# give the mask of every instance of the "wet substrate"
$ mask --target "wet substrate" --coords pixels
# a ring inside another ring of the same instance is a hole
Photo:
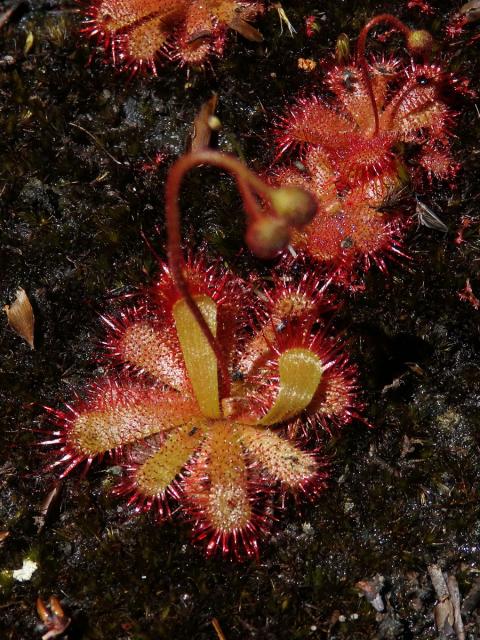
[[[426,568],[436,562],[457,579],[464,598],[478,579],[480,520],[479,312],[457,297],[468,277],[479,294],[478,184],[479,120],[474,101],[463,103],[455,149],[464,166],[456,192],[438,188],[428,201],[451,230],[446,234],[413,226],[407,248],[412,260],[392,266],[389,278],[372,271],[364,293],[347,299],[336,321],[344,330],[361,373],[367,417],[373,428],[354,423],[328,446],[335,458],[330,489],[313,506],[288,506],[271,539],[263,544],[261,562],[238,565],[206,558],[189,544],[187,527],[174,522],[158,527],[146,516],[138,517],[106,491],[115,483],[115,469],[98,466],[85,480],[74,476],[63,482],[45,517],[45,500],[55,483],[35,445],[44,419],[42,405],[59,406],[81,382],[103,373],[94,357],[102,332],[97,313],[113,308],[112,298],[150,280],[156,267],[139,234],[142,228],[161,251],[163,239],[162,188],[167,167],[185,148],[195,114],[214,89],[220,94],[220,148],[241,154],[258,169],[271,161],[267,127],[288,96],[320,78],[297,70],[297,59],[329,56],[340,31],[354,37],[367,18],[394,5],[369,2],[352,2],[282,2],[298,32],[293,38],[280,32],[277,13],[271,10],[261,21],[264,46],[235,41],[225,57],[204,73],[189,73],[167,65],[157,78],[126,78],[102,63],[99,52],[88,65],[93,48],[78,39],[79,20],[72,5],[32,1],[21,6],[0,32],[1,261],[0,301],[11,302],[19,285],[27,291],[36,312],[36,349],[32,351],[2,321],[0,369],[0,530],[10,531],[0,548],[0,636],[9,640],[26,640],[42,636],[35,610],[36,597],[58,596],[72,621],[68,637],[91,640],[216,637],[211,619],[217,618],[227,639],[344,638],[436,638],[433,619],[434,593]],[[235,258],[242,244],[240,208],[231,182],[214,170],[192,175],[185,198],[185,232],[194,246],[207,240],[211,257],[221,253],[238,271],[266,270],[245,255]],[[478,45],[460,45],[447,53],[452,66],[470,78],[478,78]],[[354,585],[377,576],[383,610],[377,611]],[[480,613],[474,598],[463,613],[469,639],[480,637]],[[19,569],[27,556],[39,566],[29,581],[12,581],[8,570]],[[402,2],[397,14],[440,31],[440,21],[405,12]],[[462,245],[454,243],[462,215],[475,219]],[[315,13],[321,32],[306,38],[303,17]],[[166,156],[156,165],[158,151]]]

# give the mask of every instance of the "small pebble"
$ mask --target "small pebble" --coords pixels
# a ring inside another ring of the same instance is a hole
[[[0,68],[4,68],[13,66],[16,62],[16,60],[13,56],[9,55],[5,55],[4,57],[0,58]]]
[[[13,571],[12,575],[13,579],[22,582],[29,581],[37,569],[39,564],[29,559],[25,559],[21,568]]]

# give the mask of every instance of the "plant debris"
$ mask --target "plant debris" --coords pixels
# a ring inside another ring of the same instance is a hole
[[[465,640],[465,633],[460,608],[460,595],[457,581],[455,577],[444,573],[438,565],[434,564],[428,567],[428,571],[436,594],[437,600],[434,610],[435,625],[439,633],[439,638],[444,638],[454,632],[459,640]]]
[[[31,349],[34,350],[34,322],[35,320],[33,310],[27,294],[23,288],[19,288],[16,293],[16,298],[12,304],[4,306],[4,311],[6,312],[8,323],[13,330],[28,343]]]

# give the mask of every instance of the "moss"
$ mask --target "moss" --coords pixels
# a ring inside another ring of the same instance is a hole
[[[266,44],[260,47],[238,39],[212,70],[189,75],[167,65],[158,78],[126,78],[102,64],[100,54],[87,64],[92,48],[78,39],[78,17],[69,5],[33,0],[1,28],[0,88],[1,300],[9,303],[18,285],[25,288],[35,309],[38,347],[33,352],[3,323],[1,336],[0,523],[11,534],[0,547],[1,635],[8,640],[26,640],[36,633],[35,599],[58,595],[72,619],[71,637],[87,640],[215,637],[211,621],[216,616],[228,640],[251,638],[431,638],[433,596],[425,566],[436,560],[458,576],[464,596],[472,585],[478,566],[479,504],[478,313],[456,296],[469,276],[475,292],[479,289],[478,224],[468,231],[468,242],[459,247],[453,241],[461,215],[474,215],[472,204],[476,195],[479,121],[472,103],[464,106],[456,146],[464,165],[457,192],[439,188],[434,197],[451,232],[445,237],[423,227],[412,231],[408,247],[412,259],[408,266],[392,265],[389,277],[371,272],[365,293],[347,300],[334,321],[345,330],[362,374],[367,415],[374,428],[354,424],[328,447],[334,456],[331,487],[315,505],[287,506],[274,537],[265,543],[260,563],[237,565],[206,559],[189,544],[187,527],[171,522],[159,527],[104,492],[114,481],[101,465],[84,480],[73,477],[61,483],[60,495],[40,527],[41,504],[55,482],[52,474],[41,472],[48,460],[35,445],[45,420],[42,405],[59,406],[85,380],[102,372],[94,356],[102,334],[97,314],[113,308],[112,294],[128,293],[154,276],[154,261],[140,237],[141,228],[163,252],[163,184],[168,164],[185,149],[195,113],[213,89],[220,93],[220,148],[242,154],[258,170],[272,162],[272,151],[265,142],[272,119],[292,93],[320,82],[321,72],[308,76],[298,71],[297,57],[318,59],[330,54],[340,31],[355,37],[367,18],[386,8],[404,13],[405,3],[364,2],[352,4],[333,1],[282,2],[298,34],[280,36],[276,11],[268,12],[260,21]],[[237,252],[242,246],[242,216],[233,183],[217,172],[203,169],[189,177],[184,193],[185,235],[194,247],[208,240],[212,257],[218,252],[240,272],[268,273],[264,266]],[[388,610],[380,618],[353,586],[378,572],[388,577]],[[3,570],[18,566],[32,548],[38,549],[40,565],[34,581],[9,583]],[[450,56],[452,67],[478,80],[478,46],[462,46]],[[304,34],[303,17],[316,13],[321,33],[310,40]],[[151,172],[143,169],[161,151],[167,159]],[[474,615],[466,620],[473,638],[480,632]],[[429,24],[411,12],[409,20],[418,28]],[[27,33],[34,36],[32,49],[23,53]],[[436,6],[447,13],[451,3],[439,1]],[[441,25],[433,25],[439,40]]]

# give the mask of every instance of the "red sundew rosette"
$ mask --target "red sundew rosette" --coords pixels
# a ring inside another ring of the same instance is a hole
[[[185,270],[191,294],[223,352],[231,380],[220,381],[218,361],[210,345],[183,298],[179,296],[166,267],[149,291],[140,313],[123,314],[121,322],[110,322],[109,351],[117,368],[121,362],[125,370],[90,386],[85,401],[78,401],[62,412],[55,412],[54,436],[45,443],[59,445],[58,460],[51,465],[63,467],[63,476],[85,461],[87,466],[109,453],[125,465],[125,477],[115,492],[125,495],[138,511],[154,509],[159,517],[167,517],[177,508],[192,524],[194,540],[205,543],[208,555],[217,551],[240,558],[258,554],[258,540],[270,529],[276,497],[292,494],[301,499],[315,496],[324,488],[327,474],[318,443],[313,451],[305,450],[306,438],[299,439],[301,421],[321,430],[328,421],[350,421],[356,414],[354,372],[334,340],[313,326],[314,307],[320,307],[319,295],[309,307],[306,297],[312,292],[308,278],[294,288],[279,284],[262,299],[277,310],[270,317],[264,308],[256,314],[257,299],[251,288],[224,270],[206,268],[202,260],[189,261]],[[252,353],[251,343],[255,342],[258,356],[245,371],[243,354]],[[172,370],[158,364],[157,358],[165,358]],[[307,308],[303,315],[298,308],[299,299]]]
[[[84,8],[86,19],[83,32],[95,38],[110,53],[113,64],[134,73],[149,70],[156,74],[159,58],[178,60],[182,64],[203,67],[210,55],[222,55],[228,30],[236,30],[249,40],[262,41],[262,36],[249,22],[263,12],[263,2],[242,2],[234,0],[95,0]]]
[[[411,222],[405,214],[405,198],[395,207],[390,205],[405,189],[405,177],[408,172],[417,184],[419,171],[426,173],[430,182],[452,178],[458,170],[458,164],[451,158],[450,145],[455,113],[449,105],[448,93],[457,88],[457,80],[434,64],[412,62],[402,66],[397,59],[374,59],[367,63],[363,51],[354,63],[336,65],[327,75],[326,84],[334,96],[331,100],[320,96],[300,96],[278,121],[275,133],[279,157],[287,153],[296,155],[301,163],[280,165],[270,173],[270,182],[277,187],[293,185],[308,190],[317,200],[318,212],[309,224],[292,234],[291,245],[295,251],[304,252],[325,265],[337,283],[354,289],[359,272],[367,271],[374,263],[384,272],[388,260],[404,257],[402,239]],[[408,48],[416,55],[423,54],[430,43],[427,32],[409,30],[404,27]],[[416,165],[414,153],[408,167],[404,165],[399,150],[399,144],[418,148]],[[382,15],[367,25],[365,33],[377,22],[389,21],[392,16]]]

